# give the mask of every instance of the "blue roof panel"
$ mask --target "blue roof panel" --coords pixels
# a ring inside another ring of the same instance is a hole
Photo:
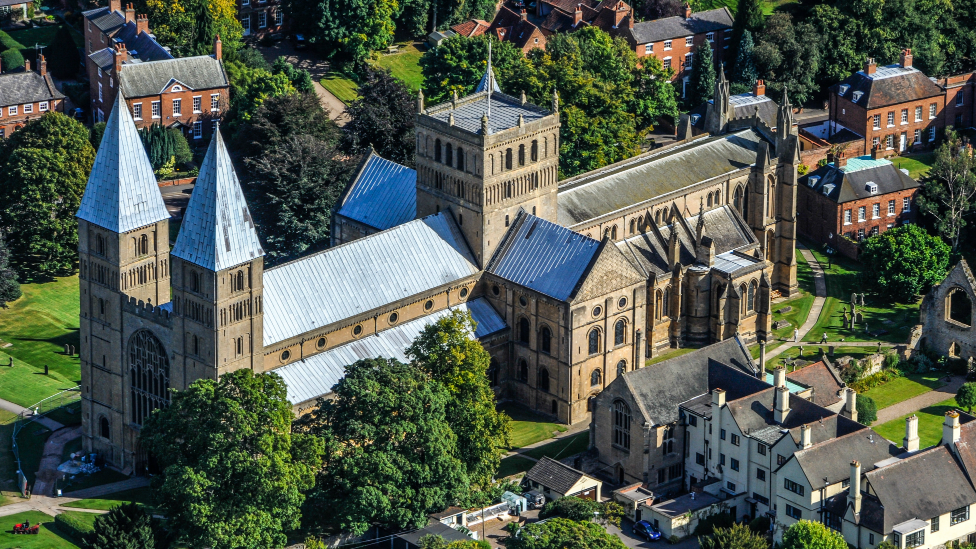
[[[405,223],[416,218],[416,171],[372,153],[354,180],[338,213],[342,216],[365,224],[382,231]]]

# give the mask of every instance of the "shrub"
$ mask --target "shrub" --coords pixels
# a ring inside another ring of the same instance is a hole
[[[62,513],[54,516],[54,524],[63,532],[76,540],[80,541],[84,535],[91,531],[90,526],[71,515]]]
[[[856,408],[859,422],[865,425],[870,425],[877,420],[877,407],[875,402],[872,398],[862,395],[857,395]]]
[[[10,49],[22,49],[24,46],[14,39],[8,34],[6,32],[0,31],[0,51],[4,51]]]
[[[749,528],[754,532],[759,533],[765,533],[769,531],[771,523],[769,516],[759,516],[751,521],[749,524]]]
[[[703,536],[710,535],[714,532],[715,528],[730,528],[735,523],[734,518],[731,513],[725,512],[719,512],[699,520],[694,532],[694,536]]]
[[[19,49],[8,49],[0,53],[0,64],[4,72],[10,72],[24,67],[25,61]]]

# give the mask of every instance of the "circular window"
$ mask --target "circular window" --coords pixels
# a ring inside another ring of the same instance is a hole
[[[495,284],[492,288],[492,293],[496,296],[498,296],[500,294],[500,290],[498,286],[496,285]]]
[[[281,353],[280,358],[282,362],[289,360],[290,356],[290,350],[286,350]]]
[[[602,313],[602,307],[598,306],[597,306],[593,309],[592,313],[594,317],[599,317]]]
[[[618,307],[622,309],[626,307],[627,303],[627,298],[625,297],[621,297],[618,302]]]
[[[322,337],[323,338],[319,338],[316,344],[317,348],[321,349],[325,347],[326,345],[326,338]]]
[[[390,314],[389,319],[389,323],[391,324],[395,324],[398,320],[398,312],[394,312]]]
[[[424,305],[425,312],[431,310],[433,306],[433,302],[432,300],[428,300]]]
[[[353,330],[353,334],[354,336],[358,336],[362,334],[363,330],[363,329],[362,325],[356,325]]]
[[[467,297],[468,293],[468,289],[466,288],[462,288],[459,295],[460,295],[460,298],[464,298]]]
[[[527,301],[525,297],[523,296],[522,295],[519,299],[519,304],[523,307],[527,306]]]

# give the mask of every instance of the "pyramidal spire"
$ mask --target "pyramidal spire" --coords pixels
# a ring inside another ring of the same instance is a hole
[[[78,218],[117,233],[122,233],[157,223],[170,217],[164,203],[149,159],[123,96],[120,91],[112,108],[94,164],[77,214]]]
[[[204,159],[175,245],[170,254],[215,272],[248,262],[264,254],[229,155],[218,129],[214,133],[207,153]]]

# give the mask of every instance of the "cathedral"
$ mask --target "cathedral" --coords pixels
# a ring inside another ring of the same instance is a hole
[[[138,440],[140,425],[153,410],[168,406],[171,390],[242,368],[281,375],[296,413],[307,411],[341,379],[344,366],[362,358],[386,357],[407,360],[403,351],[429,322],[460,308],[478,323],[474,335],[492,355],[488,377],[499,399],[517,402],[566,424],[586,421],[596,394],[623,372],[640,368],[647,359],[670,348],[703,345],[737,335],[747,342],[766,339],[771,330],[771,300],[796,293],[795,216],[798,146],[790,104],[779,107],[775,129],[756,114],[737,116],[724,75],[717,83],[707,114],[709,133],[695,136],[688,116],[682,118],[679,143],[565,180],[559,181],[559,97],[544,107],[501,92],[488,72],[475,94],[430,107],[418,99],[416,119],[416,171],[368,153],[334,209],[332,248],[264,270],[263,250],[221,134],[215,131],[173,247],[169,243],[169,218],[149,162],[121,93],[113,108],[77,216],[79,221],[81,358],[84,446],[126,472],[140,471],[146,462]]]

